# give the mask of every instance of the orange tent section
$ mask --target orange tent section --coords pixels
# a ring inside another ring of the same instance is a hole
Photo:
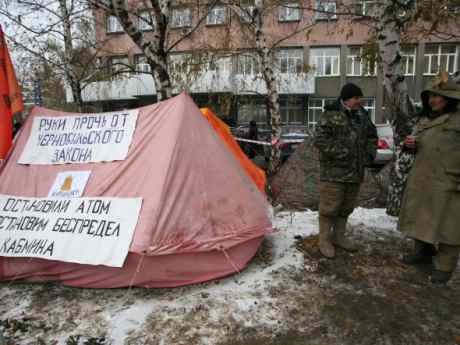
[[[23,104],[21,92],[16,78],[13,65],[10,58],[2,29],[0,28],[0,159],[4,159],[12,144],[12,122],[14,114],[23,110]]]
[[[238,160],[243,168],[254,182],[260,191],[264,193],[265,189],[266,177],[264,171],[258,167],[247,157],[233,137],[231,133],[230,128],[220,119],[215,115],[211,109],[207,108],[200,108],[201,112],[208,121],[225,144]]]

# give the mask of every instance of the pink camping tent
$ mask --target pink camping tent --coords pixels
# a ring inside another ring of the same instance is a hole
[[[0,257],[0,280],[59,281],[66,285],[83,287],[106,288],[129,286],[158,287],[171,287],[200,282],[232,274],[244,268],[256,252],[265,234],[271,231],[271,224],[268,217],[265,198],[209,124],[188,95],[182,94],[169,100],[139,109],[137,123],[127,160],[103,163],[52,165],[23,165],[17,163],[29,136],[34,116],[68,116],[72,114],[37,107],[33,109],[0,172],[0,194],[28,197],[46,197],[57,173],[63,171],[92,170],[83,196],[126,197],[143,197],[143,203],[127,259],[121,268],[87,265],[33,258]]]

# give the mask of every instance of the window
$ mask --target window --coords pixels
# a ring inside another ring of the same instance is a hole
[[[368,58],[363,56],[363,47],[350,47],[349,52],[347,56],[347,76],[376,76],[377,72],[377,62],[374,57],[371,62]]]
[[[191,12],[190,8],[174,8],[172,11],[172,22],[171,24],[173,28],[187,27],[191,26]]]
[[[136,55],[135,58],[135,68],[136,72],[141,73],[150,73],[151,71],[150,65],[149,65],[145,56],[146,55]]]
[[[301,15],[301,10],[299,7],[299,3],[298,3],[292,2],[294,3],[287,3],[279,7],[279,20],[280,22],[293,21],[300,21]]]
[[[153,30],[153,21],[154,19],[149,11],[143,11],[139,13],[138,20],[138,29],[141,31],[146,31]]]
[[[215,6],[209,10],[206,21],[207,26],[208,25],[221,25],[225,23],[226,19],[226,8],[223,6]]]
[[[424,75],[433,75],[437,74],[441,71],[446,71],[450,73],[454,73],[456,71],[458,62],[457,63],[458,56],[457,51],[457,47],[452,44],[441,44],[437,45],[427,45],[425,49],[424,59],[425,67]]]
[[[281,122],[284,124],[292,124],[301,125],[305,123],[305,118],[306,113],[304,109],[302,99],[297,97],[289,97],[280,99],[280,104]]]
[[[307,126],[312,129],[314,129],[323,111],[326,104],[331,104],[337,101],[334,99],[329,99],[311,98],[310,100],[309,98],[308,109],[308,115]]]
[[[106,31],[108,33],[119,33],[124,31],[122,26],[119,21],[117,17],[110,15],[112,16],[108,16],[107,19],[106,26],[107,24]]]
[[[361,1],[357,1],[355,5],[356,15],[361,16],[370,16],[375,15],[377,6],[377,1],[367,0],[363,0]]]
[[[316,20],[328,20],[335,19],[337,18],[336,11],[336,3],[335,1],[327,0],[316,0],[315,17]]]
[[[303,49],[283,49],[278,52],[279,63],[280,73],[301,73],[303,70]]]
[[[241,7],[240,14],[240,18],[243,23],[252,23],[253,21],[253,17],[255,8],[254,5],[244,5]]]
[[[375,123],[375,99],[373,98],[363,98],[362,101],[363,108],[365,108],[369,115],[369,116],[373,123]]]
[[[339,76],[339,66],[340,48],[312,48],[310,51],[310,63],[315,69],[317,76]]]
[[[169,56],[170,61],[169,66],[169,70],[172,75],[177,78],[178,77],[182,76],[182,75],[190,73],[191,68],[190,68],[192,57],[190,54],[175,54]]]
[[[401,51],[401,55],[402,59],[401,62],[401,69],[403,74],[408,76],[412,76],[415,75],[416,49],[416,47],[402,47]]]
[[[209,62],[209,70],[211,71],[215,71],[220,72],[229,73],[232,71],[231,66],[232,68],[231,58],[229,57],[211,57],[211,59]]]
[[[249,123],[252,119],[259,123],[267,124],[267,109],[266,105],[260,100],[248,100],[241,102],[238,108],[238,123],[240,124],[245,123]]]
[[[254,75],[260,73],[259,60],[258,56],[254,55],[246,54],[240,54],[242,55],[238,55],[237,60],[238,60],[237,67],[237,74],[246,75]]]
[[[111,57],[109,61],[110,63],[110,72],[114,78],[120,78],[127,75],[131,70],[130,66],[129,65],[129,60],[127,56],[119,56],[115,57]]]

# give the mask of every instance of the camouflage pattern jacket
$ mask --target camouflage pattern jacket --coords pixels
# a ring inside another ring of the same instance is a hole
[[[314,141],[315,147],[319,150],[320,164],[320,177],[321,181],[341,182],[350,183],[361,183],[364,177],[364,168],[374,160],[376,155],[378,137],[376,129],[369,117],[367,112],[362,108],[356,111],[351,111],[345,108],[340,100],[332,105],[326,106],[317,126]]]

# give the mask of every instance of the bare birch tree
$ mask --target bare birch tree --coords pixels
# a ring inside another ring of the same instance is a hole
[[[92,17],[86,2],[78,0],[60,0],[52,2],[41,0],[10,0],[0,10],[0,16],[7,25],[8,38],[15,48],[41,62],[37,65],[32,66],[31,75],[35,74],[41,67],[53,68],[56,73],[61,76],[71,88],[73,100],[80,110],[83,105],[82,90],[102,72],[96,66],[97,50],[97,45],[92,32],[94,25]]]

